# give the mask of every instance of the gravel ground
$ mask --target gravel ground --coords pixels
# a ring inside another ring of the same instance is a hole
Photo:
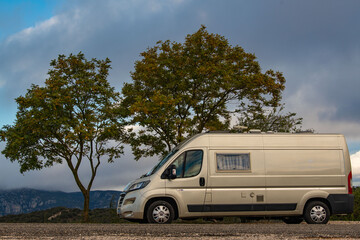
[[[138,239],[142,240],[149,239],[246,239],[345,239],[360,239],[360,222],[331,222],[326,225],[309,225],[305,224],[293,225],[288,225],[281,223],[260,223],[238,224],[178,224],[164,225],[142,224],[44,224],[0,223],[0,239],[107,239],[111,240],[118,239]]]

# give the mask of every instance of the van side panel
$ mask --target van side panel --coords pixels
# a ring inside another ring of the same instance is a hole
[[[311,135],[313,134],[305,135],[288,134],[280,135],[272,135],[263,135],[264,149],[342,149],[339,143],[339,135]]]
[[[351,169],[345,158],[347,151],[346,145],[343,135],[319,135],[273,134],[261,135],[244,135],[210,136],[209,171],[209,184],[211,191],[213,205],[232,204],[255,204],[259,207],[265,205],[266,212],[254,212],[250,215],[258,214],[271,215],[301,215],[305,204],[309,199],[316,198],[326,199],[333,194],[347,194],[347,169]],[[226,152],[231,153],[249,151],[251,158],[251,173],[231,172],[223,173],[216,170],[216,161],[215,156],[216,152]],[[295,205],[297,209],[277,211],[268,207],[280,205]],[[263,203],[255,201],[258,195],[262,197]],[[237,212],[242,216],[247,212]]]
[[[233,149],[231,150],[240,149],[248,150],[253,149],[263,149],[263,139],[262,135],[260,135],[242,134],[244,135],[236,134],[219,135],[221,134],[217,135],[210,135],[209,138],[209,146],[210,148],[221,149]]]
[[[327,199],[330,194],[347,194],[345,163],[343,149],[341,142],[341,137],[333,135],[311,135],[297,136],[291,135],[289,136],[264,136],[265,170],[266,168],[266,194],[268,203],[282,203],[297,202],[297,208],[295,213],[301,214],[306,203],[309,199],[318,198]]]
[[[267,187],[336,187],[345,187],[343,182],[344,176],[344,168],[342,154],[342,150],[301,150],[296,149],[292,150],[265,150],[265,165],[267,178],[266,183]]]

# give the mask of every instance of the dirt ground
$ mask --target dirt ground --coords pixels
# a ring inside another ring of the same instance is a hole
[[[309,225],[304,223],[296,225],[289,225],[282,223],[257,223],[235,224],[175,224],[165,225],[143,224],[38,224],[16,223],[0,223],[0,239],[111,239],[139,239],[143,240],[148,239],[360,239],[360,222],[331,222],[326,225]]]

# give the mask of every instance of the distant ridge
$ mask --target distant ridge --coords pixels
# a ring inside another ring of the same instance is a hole
[[[56,207],[76,208],[83,209],[83,197],[81,192],[75,192],[69,193],[58,191],[48,191],[23,188],[24,189],[6,190],[0,190],[0,216],[12,214],[20,214],[29,213],[34,211],[38,211]],[[90,209],[101,208],[115,208],[121,191],[91,191],[90,196]]]
[[[11,223],[81,223],[83,219],[82,218],[82,210],[75,208],[76,209],[71,209],[63,207],[57,207],[53,208],[24,214],[8,215],[0,217],[0,223],[4,222]],[[119,218],[116,213],[116,209],[105,208],[100,209],[94,209],[90,210],[89,214],[91,223],[123,223],[128,221]]]

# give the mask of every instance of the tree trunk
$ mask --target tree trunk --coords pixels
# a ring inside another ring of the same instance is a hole
[[[83,191],[84,201],[83,218],[83,222],[86,223],[90,222],[89,221],[89,207],[90,193],[89,191],[85,191],[84,193]]]

